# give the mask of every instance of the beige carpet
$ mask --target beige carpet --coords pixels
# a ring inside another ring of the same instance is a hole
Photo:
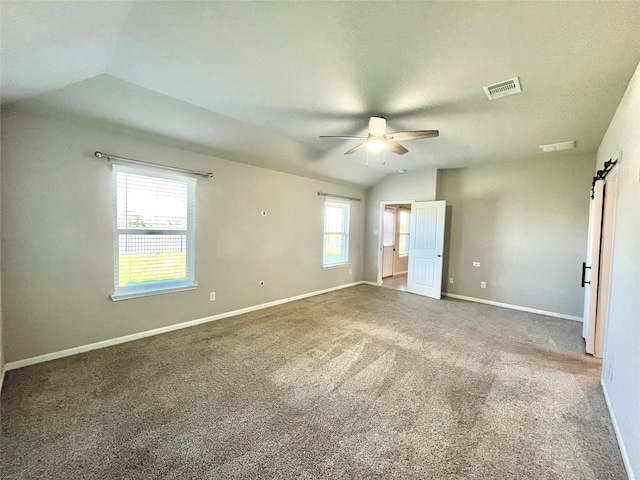
[[[163,335],[9,372],[2,395],[2,479],[270,478],[535,479],[622,479],[626,477],[599,383],[600,362],[583,354],[580,323],[459,301],[437,301],[398,291],[364,285]]]

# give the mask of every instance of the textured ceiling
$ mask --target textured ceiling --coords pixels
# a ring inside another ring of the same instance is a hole
[[[116,124],[141,133],[160,135],[182,146],[225,158],[292,173],[370,186],[388,173],[427,167],[451,168],[536,157],[538,145],[576,139],[579,153],[595,152],[640,58],[640,2],[375,2],[1,2],[1,102],[60,110]],[[367,168],[364,152],[345,157],[342,153],[357,144],[349,140],[317,139],[318,135],[364,135],[369,115],[385,115],[389,130],[440,129],[440,138],[405,142],[410,152],[403,156],[388,154],[386,165],[373,155]],[[482,86],[519,75],[524,93],[489,102],[483,93]]]

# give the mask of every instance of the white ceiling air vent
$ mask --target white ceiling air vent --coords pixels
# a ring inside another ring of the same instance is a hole
[[[518,76],[514,78],[499,82],[488,86],[484,86],[483,88],[489,100],[491,100],[502,97],[522,92]]]
[[[562,142],[553,144],[543,145],[538,147],[541,152],[546,153],[562,150],[566,150],[575,148],[575,141],[568,141],[566,142]]]

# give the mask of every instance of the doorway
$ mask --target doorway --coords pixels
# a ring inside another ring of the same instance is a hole
[[[414,201],[394,202],[381,202],[380,209],[379,249],[377,282],[379,286],[403,290],[437,299],[441,298],[441,291],[443,260],[444,226],[446,203],[442,201]]]
[[[409,230],[410,226],[411,207],[411,203],[396,203],[384,205],[382,221],[382,230],[381,234],[382,238],[382,287],[389,288],[403,291],[407,291],[408,251]]]

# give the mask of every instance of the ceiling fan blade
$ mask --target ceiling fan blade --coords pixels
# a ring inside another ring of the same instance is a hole
[[[399,141],[404,141],[417,139],[439,137],[439,130],[420,130],[418,131],[411,131],[391,133],[385,136],[388,140]]]
[[[408,152],[408,151],[405,147],[394,141],[389,141],[388,139],[387,144],[387,150],[397,154],[402,155]]]
[[[369,134],[375,136],[380,137],[384,136],[386,128],[386,121],[384,117],[372,116],[374,117],[370,117],[369,124]]]
[[[365,142],[345,152],[345,155],[348,155],[353,153],[357,151],[366,150],[366,142]]]
[[[322,135],[318,137],[321,138],[327,138],[346,139],[352,139],[365,140],[366,138],[367,137],[351,136],[330,136]]]

